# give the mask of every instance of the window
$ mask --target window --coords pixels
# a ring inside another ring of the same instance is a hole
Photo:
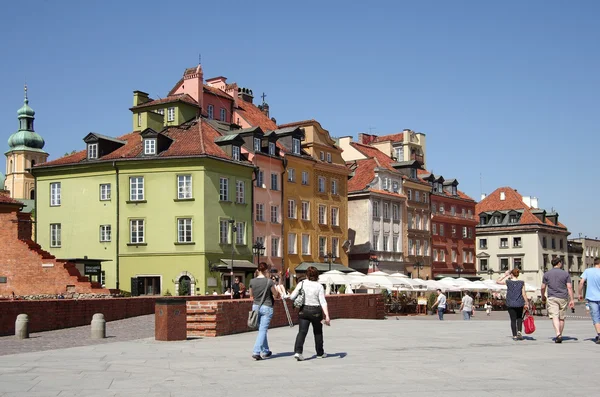
[[[96,143],[89,143],[87,149],[88,159],[97,159],[98,157],[98,144]]]
[[[306,234],[302,234],[302,255],[310,255],[310,235]]]
[[[509,222],[510,224],[514,224],[517,223],[518,217],[517,219],[517,215],[511,214],[509,217]]]
[[[385,202],[383,204],[383,218],[387,220],[388,218],[389,220],[389,203]]]
[[[240,147],[235,145],[233,145],[232,148],[232,158],[237,161],[241,160],[240,159]]]
[[[259,169],[256,181],[256,187],[264,188],[264,173],[261,169],[260,171]]]
[[[168,108],[168,112],[167,121],[170,122],[171,122],[175,120],[175,109],[174,107],[170,107]]]
[[[192,175],[177,175],[178,193],[178,199],[188,199],[192,198]]]
[[[156,153],[156,139],[154,138],[148,138],[144,139],[144,154],[147,155],[155,155]]]
[[[50,183],[50,206],[60,206],[61,204],[61,184],[60,182]]]
[[[400,219],[399,207],[397,204],[393,204],[392,206],[392,210],[393,220],[395,221],[399,221]]]
[[[408,241],[408,253],[409,255],[413,255],[414,253],[413,248],[414,250],[413,245],[413,241],[414,240],[410,239]]]
[[[213,119],[214,117],[214,106],[210,104],[207,107],[207,113],[208,119]]]
[[[318,245],[319,255],[320,257],[325,256],[325,254],[327,250],[327,238],[325,237],[320,236],[318,242],[319,240],[319,247]]]
[[[407,196],[408,200],[412,200],[412,190],[408,189],[407,192]]]
[[[457,262],[457,251],[454,249],[453,248],[451,252],[452,254],[451,259],[452,257],[452,262],[455,263]]]
[[[473,238],[473,228],[468,228],[468,238],[471,239]]]
[[[130,201],[144,201],[144,177],[130,177]]]
[[[61,247],[61,224],[50,224],[50,246],[53,247],[58,248],[56,247]]]
[[[271,206],[270,212],[271,214],[271,223],[279,223],[279,206]]]
[[[454,216],[456,215],[456,208],[455,206],[451,206],[451,215]]]
[[[142,123],[142,114],[140,113],[138,113],[137,118],[137,126],[140,127],[141,127]]]
[[[440,257],[440,261],[445,262],[445,252],[442,248],[439,253]]]
[[[439,226],[439,234],[440,236],[444,236],[444,226],[445,225],[441,224]]]
[[[416,255],[421,255],[421,242],[420,240],[416,240]]]
[[[320,151],[319,156],[320,160],[323,161],[325,160],[325,155],[323,151]]]
[[[300,140],[297,138],[292,138],[292,153],[298,155],[300,154]]]
[[[219,193],[219,200],[222,201],[228,201],[229,199],[229,182],[228,178],[222,177],[220,178]]]
[[[280,256],[279,251],[279,238],[275,237],[272,237],[271,240],[271,256],[274,257],[278,257]]]
[[[327,159],[327,162],[330,163],[332,162],[332,158],[331,153],[327,153],[326,155]]]
[[[236,203],[241,204],[245,203],[245,182],[243,181],[236,181]]]
[[[432,203],[431,206],[431,210],[432,214],[434,214],[435,215],[437,211],[437,205],[434,203]]]
[[[498,216],[493,216],[493,224],[501,224],[502,222],[501,216],[497,215]]]
[[[219,240],[220,244],[228,244],[229,242],[229,221],[227,220],[220,220],[219,229]]]
[[[423,199],[424,203],[428,203],[429,201],[428,197],[428,193],[424,192],[423,195]]]
[[[134,244],[137,243],[145,243],[145,236],[144,219],[131,219],[130,222],[130,243]]]
[[[178,243],[187,243],[192,242],[192,218],[177,218],[178,236]]]
[[[514,258],[513,261],[513,268],[516,269],[522,270],[522,258]]]
[[[296,219],[296,205],[295,200],[289,199],[288,202],[288,218],[295,219]]]
[[[466,218],[466,209],[464,208],[462,208],[461,212],[461,216],[462,218]]]
[[[296,242],[296,234],[294,233],[289,233],[288,236],[288,253],[291,254],[295,254],[297,253]]]
[[[433,251],[433,259],[434,261],[438,261],[439,260],[438,251],[438,250],[434,248]]]
[[[320,177],[322,176],[318,177],[318,192],[321,193],[325,193],[325,185],[326,181],[325,177]]]
[[[392,240],[392,244],[391,251],[393,252],[397,252],[398,248],[398,244],[399,238],[398,236],[394,235]]]
[[[220,121],[226,121],[226,110],[224,108],[220,108]]]
[[[444,214],[445,212],[444,204],[442,202],[439,206],[439,210],[440,214]]]
[[[339,238],[337,237],[332,237],[331,240],[331,251],[336,258],[339,258]]]
[[[547,247],[547,240],[545,236],[543,237],[542,238],[542,246],[545,250]]]
[[[379,203],[378,201],[374,201],[372,205],[373,205],[373,217],[375,218],[379,218],[380,214],[379,213]]]
[[[432,233],[433,235],[437,235],[437,225],[436,223],[432,223]]]
[[[479,243],[480,250],[481,249],[487,249],[487,239],[483,238],[480,238]]]
[[[278,174],[274,173],[271,173],[271,190],[277,191],[278,189]]]
[[[111,225],[101,225],[100,228],[100,242],[110,242],[111,240]]]
[[[479,265],[480,271],[487,271],[488,269],[488,260],[486,259],[480,259],[479,261]]]
[[[276,147],[275,143],[271,142],[269,142],[268,147],[268,151],[269,155],[274,156],[276,151]]]
[[[245,243],[245,236],[246,226],[245,222],[237,222],[236,225],[236,244],[239,245],[244,245]]]
[[[467,262],[467,253],[466,251],[462,251],[462,262],[463,264]]]
[[[100,200],[102,201],[106,201],[111,200],[111,184],[100,184]]]
[[[332,179],[331,182],[331,193],[335,195],[339,194],[338,193],[338,180],[336,179]]]
[[[563,240],[561,239],[559,239],[559,249],[562,250],[563,250],[564,246]]]
[[[520,247],[522,246],[522,242],[521,237],[514,237],[513,240],[513,247]]]
[[[156,109],[155,111],[157,114],[164,115],[164,109]]]
[[[500,248],[508,248],[508,238],[500,238]]]
[[[301,219],[304,221],[306,221],[310,220],[310,202],[304,201],[302,201],[301,215]]]
[[[551,241],[551,247],[552,249],[556,249],[556,242],[555,238],[552,238]]]
[[[420,193],[419,191],[415,191],[415,201],[419,202],[420,200]]]
[[[260,152],[261,150],[261,139],[256,137],[253,139],[254,143],[254,151],[256,152]]]
[[[423,255],[425,256],[429,256],[429,241],[425,240],[423,244]]]
[[[399,191],[399,186],[398,182],[393,182],[392,185],[392,189],[394,193],[398,193]]]
[[[430,230],[429,229],[429,219],[428,219],[424,217],[423,220],[423,229],[426,231]]]
[[[451,225],[451,233],[452,237],[455,237],[456,235],[456,227],[455,225]]]
[[[509,270],[509,259],[507,258],[501,258],[500,261],[500,271],[505,271]]]
[[[413,169],[410,169],[410,177],[414,179],[418,178],[417,177],[417,170],[415,168],[411,168]]]
[[[383,251],[389,251],[388,242],[389,244],[389,237],[388,235],[384,235],[383,238]]]
[[[327,207],[324,205],[319,205],[318,210],[318,222],[323,225],[326,224],[326,219]]]
[[[289,168],[287,172],[288,172],[288,181],[291,182],[295,182],[295,170],[293,168]]]
[[[302,174],[302,184],[304,185],[308,185],[309,183],[309,173],[307,171],[303,171]]]
[[[263,222],[264,222],[264,204],[262,203],[256,203],[256,221]]]
[[[422,229],[421,228],[421,217],[418,213],[415,217],[415,228],[418,230]]]
[[[473,215],[472,217],[472,211],[470,208],[467,212],[467,217],[468,219],[472,219]]]
[[[331,207],[331,225],[334,226],[339,226],[339,209],[336,207]]]
[[[378,250],[378,243],[379,235],[377,234],[373,234],[372,249],[376,251]]]
[[[463,238],[467,238],[468,236],[467,227],[462,227],[462,236]]]

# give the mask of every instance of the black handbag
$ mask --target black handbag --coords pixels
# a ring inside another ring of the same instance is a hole
[[[301,288],[298,295],[294,301],[293,304],[294,307],[300,309],[304,306],[305,300],[305,292],[303,289],[303,285],[304,281],[302,281],[301,284]]]
[[[256,310],[251,310],[248,315],[248,319],[247,324],[249,328],[253,329],[257,329],[259,324],[258,325],[259,312],[260,308],[263,304],[266,298],[267,291],[269,288],[269,281],[267,278],[267,284],[263,293],[260,304]]]

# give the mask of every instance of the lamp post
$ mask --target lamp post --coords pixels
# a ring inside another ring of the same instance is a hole
[[[458,278],[460,278],[461,274],[461,273],[464,269],[460,266],[459,265],[456,269],[457,275],[458,273]]]
[[[231,293],[230,296],[232,300],[234,296],[233,290],[234,274],[234,272],[233,268],[235,241],[234,234],[237,230],[234,219],[229,219],[229,223],[231,226],[231,249],[230,280]]]
[[[330,253],[325,254],[324,257],[325,262],[328,262],[329,266],[329,271],[331,271],[332,262],[336,260],[336,258],[335,254],[334,254],[330,252]]]
[[[424,264],[422,262],[418,261],[414,264],[413,268],[417,269],[418,275],[419,276],[416,278],[420,278],[420,270],[423,270],[424,268]]]
[[[492,277],[492,276],[494,273],[493,269],[489,268],[487,272],[489,276],[490,281]]]
[[[253,254],[257,257],[256,264],[257,262],[257,266],[259,265],[260,261],[260,256],[264,254],[265,248],[262,243],[259,239],[257,239],[255,244],[252,247]]]

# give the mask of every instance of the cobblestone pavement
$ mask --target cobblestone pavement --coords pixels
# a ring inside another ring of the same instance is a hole
[[[597,394],[597,359],[600,349],[592,340],[594,333],[591,321],[568,321],[563,344],[554,344],[550,320],[536,317],[537,331],[522,341],[512,342],[506,313],[498,312],[498,321],[489,320],[428,322],[422,317],[397,317],[386,321],[334,319],[331,327],[325,327],[325,347],[330,356],[323,360],[315,359],[313,333],[308,334],[304,350],[305,362],[293,360],[293,344],[298,328],[283,327],[269,330],[269,343],[274,355],[258,363],[250,358],[257,332],[252,332],[216,338],[202,338],[178,342],[158,342],[151,338],[111,343],[117,337],[93,345],[45,351],[6,355],[0,360],[0,397],[136,396],[153,397],[243,396],[248,397],[282,393],[285,397],[328,396],[355,396],[482,397],[521,395],[532,397],[592,396]],[[148,321],[143,328],[150,328],[150,316],[131,319],[129,326],[134,328]],[[84,330],[80,342],[89,344]],[[7,346],[8,339],[2,338],[0,348]],[[116,336],[114,322],[108,333]]]
[[[72,347],[102,344],[148,338],[154,336],[154,315],[147,315],[127,319],[114,321],[106,323],[107,339],[91,339],[91,325],[37,333],[31,333],[29,339],[21,340],[13,336],[0,337],[0,356],[21,353],[61,349]]]

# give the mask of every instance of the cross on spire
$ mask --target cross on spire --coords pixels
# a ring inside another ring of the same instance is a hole
[[[261,96],[263,104],[265,103],[265,98],[268,96],[263,92]]]

